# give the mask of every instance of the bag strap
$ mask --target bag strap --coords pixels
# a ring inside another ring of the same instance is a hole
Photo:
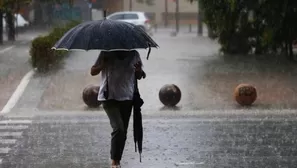
[[[109,95],[109,81],[108,68],[106,68],[106,86],[107,98],[105,99],[108,99]]]
[[[106,100],[108,100],[109,94],[109,80],[108,69],[108,65],[105,70],[106,82],[106,89],[105,93],[107,94],[104,95]],[[106,57],[106,54],[103,59],[109,59]],[[106,64],[106,60],[105,61]]]
[[[134,71],[135,76],[134,83],[134,91],[135,93],[139,93],[138,84],[138,80],[137,80],[135,72]],[[133,51],[135,52],[134,55],[134,59],[136,59],[137,55],[137,51]]]

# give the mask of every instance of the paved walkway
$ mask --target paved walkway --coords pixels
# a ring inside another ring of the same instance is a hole
[[[282,59],[272,57],[258,56],[254,57],[250,56],[223,56],[218,54],[219,45],[206,37],[198,37],[194,34],[183,34],[173,37],[169,34],[163,34],[157,33],[153,37],[160,45],[160,49],[152,49],[151,55],[149,60],[144,59],[147,53],[145,50],[140,51],[143,61],[145,70],[147,74],[147,78],[139,82],[140,91],[145,103],[143,107],[143,111],[158,111],[162,114],[163,107],[158,97],[159,90],[163,85],[172,83],[177,85],[182,90],[182,98],[178,105],[178,109],[185,110],[242,109],[234,100],[233,93],[236,86],[241,83],[249,83],[255,86],[258,92],[258,97],[252,109],[293,109],[297,108],[297,92],[295,85],[297,81],[295,77],[297,73],[296,65]],[[55,110],[76,111],[88,110],[81,98],[83,89],[90,84],[98,84],[100,79],[89,74],[90,67],[94,62],[99,53],[98,51],[92,51],[88,52],[72,52],[65,62],[63,68],[48,75],[36,76],[31,80],[25,93],[14,110],[22,110],[27,111],[32,109],[57,111]]]
[[[296,104],[294,75],[296,75],[296,66],[289,64],[285,66],[280,66],[278,61],[267,64],[266,60],[236,59],[217,55],[218,44],[206,38],[187,33],[173,38],[168,34],[157,34],[153,37],[160,43],[161,49],[153,50],[150,61],[144,61],[145,69],[148,75],[146,80],[140,82],[140,89],[145,102],[143,109],[144,131],[143,163],[139,163],[138,155],[134,150],[131,121],[127,145],[122,163],[124,168],[163,168],[182,167],[195,168],[199,167],[208,168],[224,167],[229,168],[237,167],[252,168],[273,167],[292,168],[297,164],[296,132],[297,128],[296,122],[297,116],[295,110],[282,110],[285,106],[292,107]],[[99,52],[81,53],[71,54],[65,62],[64,68],[46,75],[37,75],[30,81],[29,86],[13,111],[6,115],[0,117],[0,167],[7,168],[15,167],[24,168],[82,168],[109,167],[109,146],[111,129],[105,113],[101,109],[90,112],[85,112],[85,106],[81,99],[81,90],[88,84],[97,84],[100,79],[88,76],[89,69]],[[0,86],[2,93],[1,102],[6,99],[19,78],[13,72],[21,76],[29,70],[28,57],[28,44],[25,43],[3,53],[0,57]],[[252,82],[259,89],[259,98],[254,109],[230,110],[237,107],[232,98],[233,87],[242,82]],[[182,91],[182,99],[179,106],[182,110],[172,111],[164,111],[158,97],[159,88],[168,83],[178,84]],[[272,105],[279,105],[279,110],[259,110],[259,106]],[[142,56],[147,53],[142,51]]]
[[[0,46],[0,83],[1,93],[2,91],[0,98],[0,109],[2,109],[20,82],[23,77],[27,72],[31,70],[30,60],[29,53],[30,44],[31,40],[39,35],[45,33],[41,31],[29,31],[23,34],[20,34],[15,42],[6,43],[2,46]]]
[[[132,132],[132,124],[131,122],[127,143],[127,147],[124,153],[122,164],[124,168],[169,168],[176,167],[195,168],[199,167],[208,168],[224,167],[229,168],[239,167],[250,168],[259,168],[294,167],[297,163],[296,133],[296,114],[288,115],[286,111],[278,111],[284,115],[236,115],[227,114],[217,117],[206,114],[185,117],[175,116],[160,117],[156,116],[144,116],[144,138],[142,163],[139,163],[139,155],[135,153]],[[105,114],[98,113],[88,114],[82,112],[78,114],[52,113],[35,114],[18,116],[14,114],[0,119],[0,153],[1,167],[6,168],[14,167],[25,168],[63,168],[67,167],[76,168],[108,168],[109,162],[110,129],[109,122]],[[239,114],[247,114],[252,111],[238,111]],[[209,111],[209,113],[219,113],[219,111]]]
[[[160,45],[160,49],[152,49],[151,55],[149,60],[144,59],[147,53],[145,50],[140,51],[147,74],[147,79],[140,81],[140,89],[145,102],[144,109],[153,110],[163,108],[158,98],[158,92],[161,87],[168,83],[175,83],[182,89],[183,95],[180,105],[189,109],[197,109],[196,100],[201,100],[200,95],[206,86],[197,84],[198,81],[196,77],[198,68],[202,67],[204,60],[212,57],[217,51],[218,47],[216,43],[205,37],[198,37],[195,35],[181,35],[173,38],[169,35],[157,34],[153,36]],[[26,110],[31,108],[42,110],[85,110],[85,105],[81,98],[82,91],[86,85],[93,84],[98,84],[100,79],[97,77],[93,77],[89,75],[90,68],[99,53],[98,51],[92,51],[88,52],[73,52],[65,61],[64,68],[47,76],[36,76],[31,80],[25,93],[14,110]],[[195,86],[197,90],[192,90]]]

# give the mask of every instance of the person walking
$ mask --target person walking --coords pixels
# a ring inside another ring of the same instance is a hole
[[[135,87],[136,80],[145,77],[145,73],[142,68],[143,66],[142,61],[139,54],[135,49],[131,51],[113,51],[107,52],[105,51],[101,51],[95,63],[91,69],[91,75],[93,76],[101,74],[101,81],[100,88],[98,96],[98,100],[102,102],[103,107],[110,121],[110,124],[112,128],[111,139],[111,146],[110,153],[112,162],[111,165],[112,168],[120,168],[120,162],[122,158],[124,148],[127,137],[127,133],[128,127],[133,105],[133,96],[136,88]]]

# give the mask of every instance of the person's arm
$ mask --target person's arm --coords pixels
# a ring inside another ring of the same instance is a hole
[[[101,52],[98,57],[95,63],[91,68],[91,70],[90,74],[93,76],[95,76],[99,74],[104,68],[104,63],[105,63],[103,58],[104,56],[102,52]]]
[[[143,76],[144,71],[142,69],[140,65],[136,64],[135,67],[135,75],[138,80],[140,80]]]
[[[95,65],[91,67],[91,73],[89,73],[93,76],[96,76],[97,75],[102,71],[103,67],[99,65],[95,66],[97,65]]]
[[[144,72],[142,66],[143,68],[143,65],[140,57],[138,52],[136,51],[137,52],[136,57],[136,64],[134,65],[135,67],[135,73],[136,79],[141,80],[139,79],[144,78],[146,77],[146,73]]]

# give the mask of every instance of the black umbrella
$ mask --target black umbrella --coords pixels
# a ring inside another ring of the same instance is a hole
[[[93,50],[111,51],[120,50],[126,50],[145,49],[153,47],[158,47],[158,45],[144,30],[133,24],[122,21],[118,21],[106,19],[106,11],[104,11],[104,20],[91,21],[85,22],[78,25],[66,32],[62,38],[56,43],[52,49],[59,50],[86,50],[84,51]]]
[[[140,96],[140,94],[138,88],[138,83],[136,78],[135,85],[135,89],[133,101],[133,129],[135,148],[135,152],[137,152],[137,147],[140,157],[140,163],[141,161],[142,148],[143,138],[143,130],[142,121],[141,106],[142,106],[144,102]]]

